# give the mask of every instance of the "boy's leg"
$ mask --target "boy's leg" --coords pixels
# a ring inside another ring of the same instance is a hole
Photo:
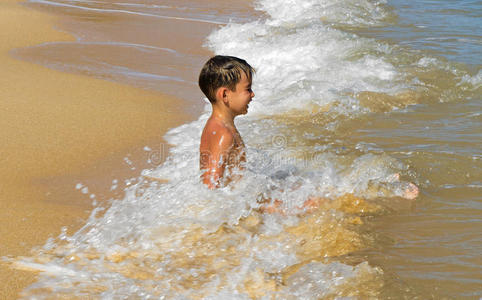
[[[403,193],[402,197],[406,199],[412,200],[418,197],[419,193],[419,189],[418,188],[415,184],[411,183],[409,183],[407,187]]]

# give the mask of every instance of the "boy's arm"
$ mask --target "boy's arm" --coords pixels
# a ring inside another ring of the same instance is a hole
[[[210,146],[208,151],[203,151],[201,154],[201,163],[203,171],[202,177],[203,183],[207,185],[211,189],[218,188],[223,178],[227,163],[228,158],[233,147],[234,142],[234,138],[231,132],[226,129],[218,129],[217,131],[213,132],[210,138]]]

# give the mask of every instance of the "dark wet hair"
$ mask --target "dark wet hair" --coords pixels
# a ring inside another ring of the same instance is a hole
[[[245,60],[231,56],[224,56],[218,55],[211,58],[206,62],[201,71],[199,77],[199,87],[212,104],[216,102],[216,90],[221,87],[226,87],[235,92],[236,84],[241,80],[242,74],[241,72],[244,72],[249,80],[251,80],[252,76],[255,71]]]

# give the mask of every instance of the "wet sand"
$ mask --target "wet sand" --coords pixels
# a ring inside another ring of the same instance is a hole
[[[74,41],[73,36],[54,29],[58,18],[20,5],[17,0],[4,0],[0,5],[1,40],[0,49],[0,98],[2,109],[0,113],[0,166],[0,257],[28,255],[33,247],[42,246],[48,238],[59,235],[62,226],[67,226],[70,233],[81,226],[92,208],[89,194],[93,193],[100,202],[114,195],[109,190],[111,178],[122,179],[138,175],[139,169],[146,166],[147,153],[141,150],[145,144],[155,149],[162,142],[161,138],[167,129],[185,122],[191,117],[181,111],[182,101],[161,94],[86,76],[61,72],[28,62],[14,59],[10,53],[12,49],[35,45],[49,41]],[[10,269],[5,262],[0,262],[0,299],[15,299],[20,291],[35,280],[34,273]],[[74,188],[76,182],[81,182],[89,187],[90,192],[86,196]],[[121,161],[128,153],[138,169],[132,170]]]

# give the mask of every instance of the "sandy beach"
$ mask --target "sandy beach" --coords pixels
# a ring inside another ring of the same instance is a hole
[[[109,199],[110,179],[115,178],[121,180],[138,174],[140,170],[132,170],[121,161],[128,152],[138,168],[146,164],[146,153],[141,150],[144,145],[158,146],[165,131],[169,128],[183,123],[188,117],[180,112],[178,100],[156,93],[86,76],[61,72],[28,62],[15,59],[9,54],[12,49],[26,47],[50,41],[74,41],[71,35],[54,29],[57,21],[56,17],[26,7],[15,0],[5,0],[0,5],[0,21],[1,27],[0,62],[1,66],[0,97],[2,109],[0,113],[0,133],[2,146],[0,150],[0,257],[12,257],[28,255],[33,247],[42,246],[48,238],[59,235],[62,226],[67,226],[70,233],[82,224],[92,208],[89,196],[93,192],[99,201]],[[23,288],[35,280],[35,274],[11,269],[3,261],[0,265],[0,299],[14,299]],[[76,182],[81,182],[90,188],[89,195],[82,194],[74,188]]]

